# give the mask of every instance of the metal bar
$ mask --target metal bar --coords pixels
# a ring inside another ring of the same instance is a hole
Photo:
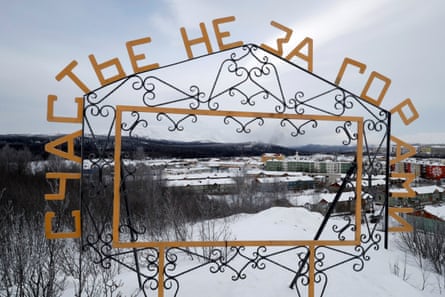
[[[137,240],[132,227],[132,223],[130,215],[130,213],[126,191],[126,184],[124,175],[123,170],[123,166],[121,166],[120,170],[121,184],[121,188],[124,195],[124,199],[127,217],[127,223],[130,231],[131,241],[134,242]],[[138,257],[136,248],[133,248],[133,254],[135,261],[135,263],[137,274],[139,288],[143,291],[143,282],[142,284],[140,269]],[[123,164],[123,161],[121,157],[121,164]]]
[[[325,215],[323,220],[315,236],[314,235],[314,240],[318,240],[320,237],[335,207],[352,175],[353,175],[357,167],[357,163],[355,159],[346,174],[338,191],[337,192],[335,197],[333,201],[330,205],[326,214]],[[297,278],[301,275],[301,271],[307,262],[309,258],[310,252],[308,252],[303,260],[303,261],[299,268],[290,285],[291,290],[296,286]]]
[[[387,133],[386,138],[387,136],[386,153],[386,176],[385,195],[384,208],[385,206],[384,233],[384,248],[388,250],[388,240],[389,208],[389,187],[390,180],[389,182],[390,170],[390,156],[391,138],[390,140],[391,134],[391,114],[392,113],[388,112],[388,122]]]
[[[83,109],[81,129],[82,130],[81,145],[80,149],[81,149],[80,156],[81,154],[81,160],[80,173],[81,173],[79,189],[80,196],[79,205],[81,220],[81,235],[79,241],[80,246],[79,247],[79,257],[78,261],[79,269],[79,281],[78,296],[82,296],[82,269],[83,237],[83,233],[82,229],[84,223],[82,218],[83,210],[82,208],[83,204],[83,186],[84,168],[83,164],[84,158],[84,153],[85,131],[85,120],[84,122],[85,114],[85,96],[83,96]]]

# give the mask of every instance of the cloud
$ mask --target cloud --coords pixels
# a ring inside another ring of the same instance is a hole
[[[70,81],[57,82],[53,77],[73,59],[79,62],[76,72],[92,88],[98,87],[99,83],[89,62],[88,55],[94,53],[101,62],[118,56],[127,74],[133,72],[127,57],[125,41],[151,36],[153,40],[146,53],[149,61],[167,65],[187,58],[178,28],[184,26],[191,35],[200,33],[198,24],[203,21],[207,25],[214,50],[218,50],[211,23],[213,19],[234,15],[237,21],[221,26],[232,33],[227,42],[242,40],[251,43],[276,45],[276,39],[283,36],[283,32],[269,24],[273,20],[293,29],[293,38],[285,48],[288,52],[306,36],[314,38],[315,73],[333,81],[344,56],[349,56],[362,61],[368,65],[366,74],[361,77],[365,81],[371,71],[377,71],[392,78],[392,84],[384,101],[384,106],[390,108],[409,96],[422,114],[414,134],[423,139],[422,132],[437,133],[431,136],[439,137],[442,129],[435,121],[441,115],[427,116],[428,112],[445,109],[440,80],[443,75],[445,44],[441,31],[445,24],[445,4],[439,0],[421,2],[412,0],[338,1],[303,1],[299,0],[258,2],[254,0],[241,1],[175,0],[154,1],[138,0],[129,2],[97,0],[93,2],[84,0],[67,2],[51,0],[10,2],[2,4],[2,17],[0,21],[0,65],[3,70],[0,76],[0,93],[3,104],[10,112],[3,112],[0,122],[4,133],[21,131],[25,132],[46,131],[50,129],[73,129],[56,123],[47,123],[43,120],[46,113],[46,96],[52,92],[61,96],[57,111],[68,112],[72,106],[72,97],[80,95],[78,89]],[[17,122],[17,109],[27,121]],[[346,88],[361,90],[363,84],[356,84]],[[406,132],[413,127],[406,127]]]

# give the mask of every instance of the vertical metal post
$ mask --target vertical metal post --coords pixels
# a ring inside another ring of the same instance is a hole
[[[125,205],[127,218],[127,222],[130,232],[131,241],[134,242],[137,240],[132,225],[132,221],[130,216],[130,212],[128,202],[128,198],[126,192],[126,187],[125,178],[123,172],[123,166],[121,166],[120,169],[121,189],[124,196]],[[141,277],[139,262],[136,248],[133,248],[133,255],[135,260],[135,264],[137,273],[138,283],[140,289],[143,290],[143,286],[142,282]],[[123,161],[121,156],[120,162],[123,164]]]
[[[385,207],[384,230],[384,248],[388,250],[388,240],[389,208],[389,198],[390,192],[389,194],[390,184],[390,159],[391,141],[390,136],[391,138],[391,113],[387,111],[388,117],[387,132],[386,136],[387,138],[386,147],[387,145],[386,152],[386,175],[385,196],[384,207]]]
[[[78,258],[79,264],[79,281],[78,296],[80,297],[82,292],[82,268],[83,234],[83,227],[84,223],[82,217],[83,211],[82,206],[83,208],[83,186],[84,170],[83,166],[84,158],[84,147],[85,127],[85,123],[84,119],[85,115],[85,94],[83,97],[83,104],[82,102],[83,109],[81,129],[82,131],[80,154],[81,154],[81,164],[80,173],[81,173],[79,189],[80,195],[79,205],[81,221],[81,226],[79,244],[79,260]]]

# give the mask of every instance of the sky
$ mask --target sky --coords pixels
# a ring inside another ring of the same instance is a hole
[[[308,36],[313,39],[313,73],[334,83],[344,58],[348,57],[367,65],[365,72],[342,81],[339,85],[359,95],[371,72],[375,71],[391,79],[391,84],[380,106],[389,110],[407,98],[411,99],[420,117],[407,126],[395,114],[392,121],[392,135],[411,143],[445,143],[445,130],[441,122],[445,109],[445,101],[442,97],[445,60],[445,3],[440,0],[383,0],[361,1],[348,0],[332,1],[253,1],[166,0],[154,1],[145,0],[121,1],[62,1],[50,0],[34,1],[26,0],[18,2],[1,0],[0,29],[0,134],[34,134],[71,133],[81,128],[79,124],[46,122],[47,96],[53,94],[59,97],[54,111],[58,115],[72,116],[75,112],[74,98],[83,96],[83,92],[68,79],[56,80],[56,75],[74,60],[78,63],[73,72],[92,90],[101,86],[88,57],[92,53],[99,63],[115,58],[119,59],[127,76],[133,73],[125,44],[129,41],[150,36],[151,42],[142,48],[147,59],[140,63],[156,63],[163,66],[188,59],[180,32],[182,26],[191,36],[199,34],[199,23],[204,22],[207,26],[214,51],[218,50],[212,27],[212,20],[234,15],[235,21],[220,26],[231,34],[224,39],[226,43],[241,41],[245,43],[265,44],[275,47],[277,38],[283,38],[283,32],[270,24],[272,20],[294,30],[290,40],[284,47],[284,54]],[[203,48],[195,47],[194,55],[204,54]],[[303,67],[305,61],[295,61]]]

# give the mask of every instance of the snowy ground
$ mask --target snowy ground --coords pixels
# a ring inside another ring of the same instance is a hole
[[[372,258],[366,262],[362,271],[356,272],[352,269],[355,262],[345,263],[328,271],[328,284],[324,296],[361,297],[375,297],[380,296],[391,297],[435,297],[445,293],[440,291],[439,284],[444,284],[444,277],[439,278],[432,272],[427,269],[420,270],[414,259],[407,254],[400,250],[396,242],[397,235],[392,235],[390,239],[390,250],[384,250],[382,242],[378,251],[372,250],[368,255]],[[249,267],[244,270],[245,278],[235,281],[231,281],[234,274],[229,268],[223,273],[211,273],[208,265],[178,277],[180,285],[177,297],[200,297],[255,296],[255,297],[296,296],[296,292],[288,288],[294,274],[267,261],[265,269],[261,270]],[[238,240],[265,239],[312,239],[322,219],[320,214],[310,212],[303,208],[293,207],[289,208],[275,207],[256,214],[246,214],[238,215],[227,220],[217,220],[215,225],[230,229],[229,236]],[[144,296],[141,293],[137,294],[137,282],[134,273],[124,272],[117,276],[122,285],[119,289],[123,296]],[[180,254],[177,270],[186,269],[198,264],[197,260]],[[283,253],[273,259],[290,266],[295,262],[295,253]],[[338,224],[342,218],[333,218],[327,227],[324,236],[330,239],[333,235],[331,230],[332,224]],[[334,262],[340,260],[342,256],[334,253],[329,255],[329,260]],[[233,262],[233,266],[245,264],[240,256]],[[63,297],[73,296],[73,291],[68,288]],[[166,290],[164,296],[174,296],[173,290]],[[157,292],[149,291],[149,296],[157,296]],[[273,252],[276,248],[268,247],[268,253]],[[320,292],[316,292],[315,296],[319,296]],[[301,296],[307,296],[305,291]]]

